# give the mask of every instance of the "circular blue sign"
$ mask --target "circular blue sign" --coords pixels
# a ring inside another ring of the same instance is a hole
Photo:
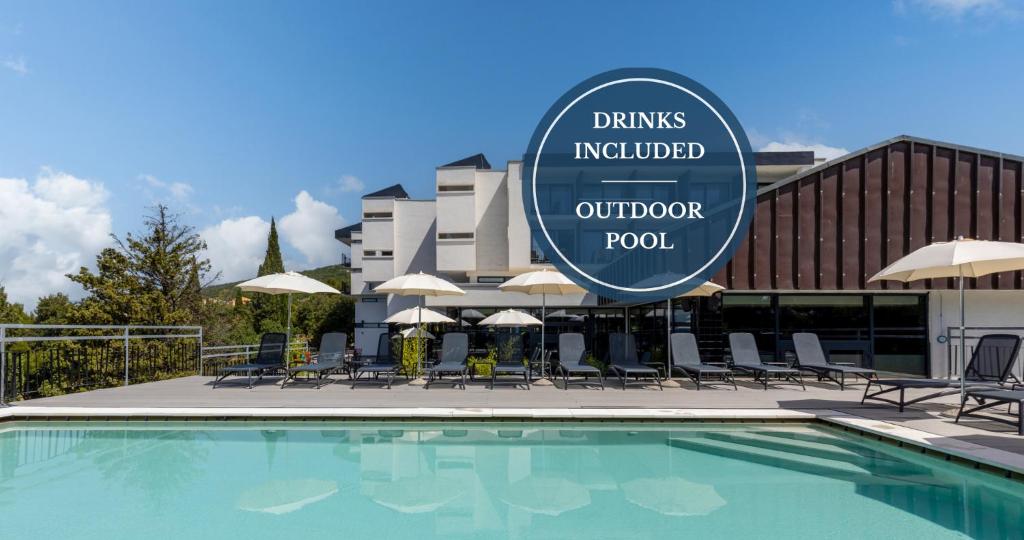
[[[523,163],[523,198],[535,243],[562,273],[592,293],[620,300],[654,300],[681,295],[709,280],[729,259],[746,234],[754,211],[757,181],[753,155],[742,127],[726,105],[705,87],[684,76],[665,70],[633,67],[606,72],[581,83],[561,97],[544,116],[533,135]]]

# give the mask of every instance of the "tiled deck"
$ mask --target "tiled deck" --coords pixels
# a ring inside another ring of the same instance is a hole
[[[310,386],[296,385],[281,389],[276,379],[266,379],[251,390],[233,384],[212,389],[210,377],[188,377],[179,379],[24,401],[0,410],[0,417],[225,417],[453,418],[458,419],[651,419],[658,420],[731,419],[795,420],[816,418],[943,451],[1024,474],[1024,437],[1019,437],[1011,426],[973,418],[954,424],[956,397],[917,406],[901,414],[893,407],[880,404],[860,404],[863,384],[841,391],[833,384],[808,383],[806,391],[792,385],[774,386],[765,392],[759,385],[741,379],[738,392],[724,387],[697,390],[689,383],[664,389],[631,387],[624,391],[610,384],[606,390],[574,387],[567,391],[552,386],[535,386],[530,391],[505,385],[489,391],[482,382],[471,383],[465,391],[440,383],[427,390],[400,382],[390,390],[370,385],[350,389],[344,380],[318,390]]]

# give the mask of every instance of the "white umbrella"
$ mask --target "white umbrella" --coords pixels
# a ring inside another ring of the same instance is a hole
[[[454,320],[433,310],[414,307],[396,313],[384,320],[383,322],[406,325],[411,325],[421,323],[431,324],[446,323],[454,323]]]
[[[960,312],[960,371],[961,401],[964,397],[965,388],[964,373],[966,365],[964,277],[976,278],[994,273],[1024,269],[1024,244],[1015,243],[966,239],[961,237],[956,240],[948,242],[937,242],[914,251],[885,268],[872,277],[869,281],[890,280],[907,282],[922,279],[956,277],[958,281]]]
[[[422,316],[423,296],[460,296],[466,294],[463,290],[451,283],[435,276],[420,272],[413,274],[406,274],[386,281],[373,290],[378,293],[391,294],[402,296],[419,296],[420,307]],[[417,373],[419,373],[422,355],[417,355]],[[422,378],[418,378],[410,384],[421,384],[426,383]],[[418,321],[418,325],[422,325],[422,319]]]
[[[289,345],[291,341],[291,297],[293,293],[313,294],[318,293],[341,294],[341,292],[321,282],[296,272],[285,272],[262,276],[241,283],[236,286],[246,292],[256,292],[273,295],[282,294],[288,294],[287,340]]]
[[[560,272],[545,269],[517,275],[497,287],[503,291],[524,293],[531,295],[542,294],[542,320],[546,320],[546,295],[551,294],[555,295],[576,294],[581,294],[587,291],[573,282]],[[541,326],[541,367],[542,379],[536,382],[540,384],[550,384],[549,380],[545,378],[545,329],[542,321]]]
[[[404,338],[414,337],[419,337],[432,340],[437,338],[433,334],[421,328],[415,327],[410,327],[405,329],[400,332]]]
[[[709,281],[705,281],[704,283],[689,291],[676,297],[710,297],[717,293],[725,290],[725,287]]]
[[[462,317],[466,319],[482,319],[486,316],[478,310],[474,309],[463,309],[462,312]]]
[[[477,324],[482,326],[513,327],[538,326],[543,325],[542,321],[524,312],[517,310],[508,309],[496,313],[484,319]]]
[[[510,506],[521,509],[530,513],[551,516],[555,516],[590,505],[591,499],[589,491],[582,485],[564,478],[544,476],[530,476],[513,483],[507,487],[501,499]]]

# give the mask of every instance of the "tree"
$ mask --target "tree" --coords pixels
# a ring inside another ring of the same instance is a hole
[[[51,294],[40,298],[34,313],[34,322],[37,324],[49,324],[53,325],[64,324],[70,324],[74,317],[75,306],[66,294],[62,293]]]
[[[32,321],[25,312],[22,304],[18,303],[10,303],[6,292],[3,286],[0,286],[0,323],[19,324],[25,324]]]
[[[165,205],[157,205],[144,221],[145,231],[138,235],[129,233],[123,240],[112,234],[114,247],[104,249],[97,257],[96,274],[83,266],[77,274],[68,274],[69,278],[83,287],[88,295],[82,302],[75,316],[82,322],[108,324],[184,325],[199,323],[202,300],[200,294],[201,284],[211,271],[209,260],[202,257],[207,245],[191,226],[180,223],[178,215],[172,214]]]
[[[286,329],[287,308],[285,298],[267,294],[255,293],[253,302],[254,320],[254,329],[257,333],[276,332],[282,332]],[[277,273],[285,272],[275,221],[272,217],[265,257],[258,270],[257,277]]]

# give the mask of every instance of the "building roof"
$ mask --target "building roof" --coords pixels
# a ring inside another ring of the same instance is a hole
[[[409,195],[401,184],[395,184],[393,185],[363,196],[363,198],[375,198],[373,197],[385,198],[408,199]]]
[[[755,164],[759,166],[778,165],[814,165],[814,151],[779,151],[777,152],[754,152]]]
[[[335,230],[335,239],[348,245],[350,245],[353,233],[360,232],[362,231],[362,223],[360,222]]]
[[[454,167],[473,167],[477,169],[483,169],[487,170],[491,169],[491,166],[484,154],[480,153],[443,165],[439,168]]]

